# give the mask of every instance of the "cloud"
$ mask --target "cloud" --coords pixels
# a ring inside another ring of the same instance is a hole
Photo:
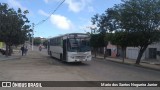
[[[45,3],[48,3],[50,1],[48,0],[44,0]]]
[[[37,12],[40,14],[44,16],[49,16],[49,14],[48,14],[42,10],[41,9]]]
[[[77,13],[85,9],[88,9],[90,13],[91,12],[94,10],[93,7],[89,6],[89,4],[93,1],[91,0],[65,0],[65,2],[63,3],[67,4],[69,10],[73,12]],[[44,1],[46,4],[52,1],[57,2],[61,3],[60,2],[62,1],[58,0],[44,0]]]
[[[90,0],[66,0],[65,2],[68,6],[69,10],[77,13],[85,9],[85,7],[92,1]]]
[[[95,12],[94,8],[92,6],[88,6],[88,12]]]
[[[15,0],[8,0],[8,3],[11,7],[16,8],[21,8],[23,10],[27,10],[27,8],[20,4],[21,3]]]
[[[79,26],[79,29],[85,31],[86,32],[90,32],[91,30],[92,29],[96,27],[95,25],[92,25],[91,21],[86,21],[86,23],[84,23],[84,24]],[[87,20],[87,19],[86,18],[86,20]]]
[[[51,23],[57,27],[58,28],[64,30],[72,30],[74,26],[70,20],[66,17],[61,15],[59,15],[53,14],[55,15],[51,15],[50,19]],[[38,13],[42,15],[47,17],[50,16],[49,14],[40,9],[39,11],[38,9]]]
[[[51,19],[50,19],[53,25],[54,24],[57,28],[61,29],[66,30],[71,30],[73,27],[73,25],[70,20],[63,16],[59,15],[51,15]]]
[[[43,0],[46,4],[50,2],[50,1],[54,1],[59,2],[61,0]]]

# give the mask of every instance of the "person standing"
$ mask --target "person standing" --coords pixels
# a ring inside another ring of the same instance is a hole
[[[22,57],[25,51],[24,44],[21,48],[22,55]]]
[[[28,47],[27,49],[27,45],[24,49],[24,51],[25,49],[24,54],[27,55]]]
[[[42,50],[42,46],[40,44],[39,49],[40,52]]]

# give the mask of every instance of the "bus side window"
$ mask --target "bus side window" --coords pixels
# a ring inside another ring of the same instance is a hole
[[[63,46],[63,39],[61,37],[60,42],[60,46]]]

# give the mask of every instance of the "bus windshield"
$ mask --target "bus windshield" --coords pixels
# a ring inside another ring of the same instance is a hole
[[[75,38],[71,39],[69,39],[68,46],[68,51],[75,52],[83,52],[90,51],[91,50],[89,42],[89,39]]]

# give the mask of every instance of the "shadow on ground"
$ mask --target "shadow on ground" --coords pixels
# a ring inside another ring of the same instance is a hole
[[[47,56],[49,57],[47,58],[53,59],[51,60],[53,64],[55,63],[59,63],[59,65],[72,66],[88,66],[90,65],[86,62],[68,62],[62,61],[56,58],[52,57]]]

